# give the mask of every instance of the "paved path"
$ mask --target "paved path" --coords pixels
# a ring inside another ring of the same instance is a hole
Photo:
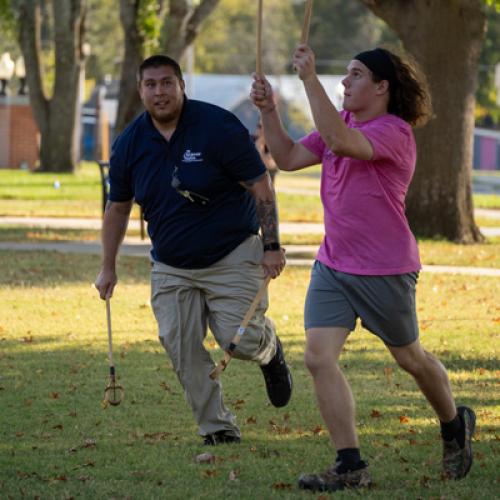
[[[100,243],[95,241],[89,242],[84,241],[80,242],[38,242],[34,243],[20,242],[0,242],[0,250],[29,251],[54,251],[66,253],[94,254],[99,255],[101,251],[101,247]],[[302,266],[311,267],[318,247],[315,245],[292,245],[285,246],[288,266]],[[446,266],[437,266],[423,265],[423,272],[487,276],[495,276],[500,277],[500,269],[490,268]],[[138,238],[126,238],[121,246],[120,253],[122,255],[141,257],[148,257],[151,248],[149,242],[143,241]]]
[[[60,229],[79,229],[100,230],[102,219],[57,218],[51,217],[0,217],[0,225],[5,225],[39,227],[48,227]],[[101,250],[100,242],[92,241],[76,241],[74,242],[0,242],[0,250],[11,250],[20,251],[41,250],[71,253],[100,254]],[[318,248],[317,245],[286,245],[288,265],[303,266],[311,266]],[[500,276],[500,269],[490,268],[444,266],[424,266],[422,271],[427,272],[493,276]],[[122,255],[149,257],[150,245],[149,239],[141,240],[136,237],[126,237],[120,251]],[[280,232],[284,234],[323,234],[323,223],[289,223],[285,222],[280,224]],[[500,218],[500,210],[490,210],[478,209],[477,215],[493,218]],[[484,227],[480,230],[487,236],[500,235],[500,227]],[[132,219],[129,224],[130,228],[139,230],[139,220]]]
[[[50,217],[17,217],[10,216],[6,217],[0,217],[0,225],[11,225],[37,227],[49,227],[59,229],[77,229],[100,230],[102,221],[98,219],[60,218]],[[299,223],[281,222],[279,231],[283,234],[323,234],[324,230],[322,223]],[[482,233],[486,236],[500,236],[500,227],[481,227]],[[132,229],[139,230],[139,221],[135,219],[131,219],[128,226]],[[500,210],[489,210],[484,212],[492,212],[496,219],[497,211],[500,215]]]

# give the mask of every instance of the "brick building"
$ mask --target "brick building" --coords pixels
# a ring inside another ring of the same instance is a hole
[[[7,96],[5,97],[0,97],[0,168],[26,168],[33,169],[39,160],[39,132],[32,111],[28,96]]]

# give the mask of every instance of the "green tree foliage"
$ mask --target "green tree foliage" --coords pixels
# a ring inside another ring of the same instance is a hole
[[[360,2],[346,2],[342,0],[315,0],[313,7],[313,15],[311,21],[309,43],[315,52],[318,65],[318,71],[322,73],[338,74],[344,72],[347,64],[355,54],[374,47],[382,43],[398,44],[398,38],[387,26],[385,22],[375,16]],[[302,23],[304,7],[303,1],[296,1],[294,5],[294,12],[298,22]]]
[[[6,51],[17,56],[20,52],[16,40],[16,31],[17,27],[15,17],[15,11],[12,7],[10,0],[0,0],[0,31],[1,35],[0,40],[0,54]]]
[[[86,65],[86,78],[92,79],[99,83],[106,75],[110,75],[114,78],[119,77],[120,65],[123,58],[123,44],[124,38],[123,31],[120,26],[119,15],[119,6],[117,0],[89,0],[87,16],[87,27],[86,40],[90,45],[90,54],[88,57]]]
[[[245,0],[221,0],[220,5],[206,21],[204,26],[197,39],[195,50],[195,69],[200,72],[234,74],[247,74],[255,70],[256,48],[256,30],[257,2],[249,2]],[[263,36],[263,59],[264,71],[268,73],[281,73],[287,68],[290,58],[292,49],[300,33],[300,26],[297,22],[291,4],[280,0],[265,0],[264,5]]]
[[[497,103],[497,98],[499,90],[495,87],[494,81],[495,73],[495,66],[500,63],[500,0],[492,1],[487,2],[491,5],[487,10],[488,26],[488,30],[485,41],[483,45],[481,53],[478,79],[479,79],[478,89],[476,93],[477,102],[476,113],[476,120],[479,125],[500,127],[500,107]]]
[[[313,10],[309,41],[316,53],[319,73],[344,73],[346,64],[355,53],[381,43],[398,44],[398,38],[384,23],[359,2],[346,2],[342,0],[315,0]],[[202,72],[244,74],[253,71],[255,64],[256,5],[245,0],[222,0],[219,8],[206,23],[196,45],[196,70]],[[277,0],[264,0],[263,40],[264,70],[269,73],[277,73],[281,71],[292,72],[291,54],[300,37],[304,11],[304,0],[295,0],[291,2],[284,2]]]

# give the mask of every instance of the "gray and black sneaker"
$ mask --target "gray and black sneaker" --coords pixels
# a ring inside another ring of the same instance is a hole
[[[452,479],[457,480],[463,478],[468,474],[473,462],[473,456],[471,443],[475,428],[476,417],[474,411],[468,407],[464,406],[457,407],[457,412],[463,424],[464,428],[463,445],[456,438],[450,441],[443,440],[443,464],[444,474],[447,479]]]
[[[372,484],[372,480],[368,470],[368,466],[366,462],[360,461],[356,469],[340,473],[337,471],[340,461],[335,463],[323,473],[313,474],[304,474],[300,476],[298,484],[299,488],[307,490],[325,492],[332,492],[347,489],[370,488]]]
[[[216,446],[216,445],[233,443],[235,444],[240,443],[240,437],[230,432],[231,431],[222,430],[214,433],[203,436],[204,440],[204,445],[211,446]]]
[[[268,364],[260,366],[265,379],[267,394],[272,404],[276,407],[283,407],[289,402],[292,392],[292,377],[289,369],[286,363],[280,339],[276,336],[276,352],[274,356]]]

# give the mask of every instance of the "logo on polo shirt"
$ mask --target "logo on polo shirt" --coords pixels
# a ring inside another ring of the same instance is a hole
[[[188,149],[184,152],[183,156],[182,161],[186,163],[199,162],[203,161],[202,154],[201,152],[194,152]]]

